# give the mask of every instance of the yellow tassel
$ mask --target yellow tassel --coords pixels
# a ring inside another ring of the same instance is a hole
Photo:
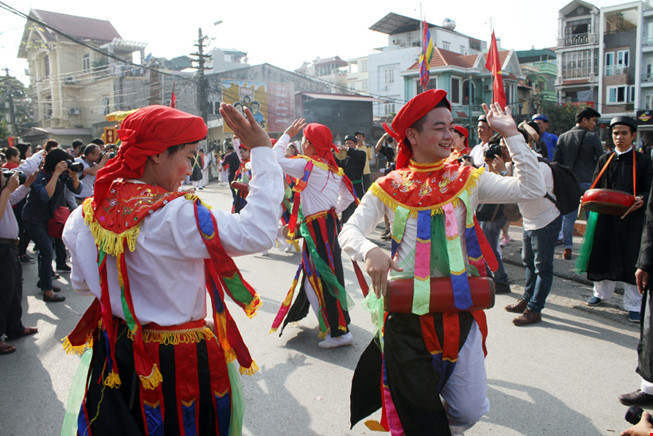
[[[241,375],[245,375],[244,374],[252,376],[253,375],[258,371],[259,371],[259,368],[253,360],[252,363],[250,367],[248,368],[241,366],[239,371]]]
[[[236,355],[234,350],[232,349],[228,351],[225,351],[224,354],[225,358],[228,364],[236,360]]]
[[[248,318],[252,318],[257,314],[256,312],[258,308],[262,305],[262,301],[259,296],[258,294],[255,294],[253,299],[244,309],[245,313]]]
[[[387,432],[387,431],[380,423],[380,422],[372,420],[369,420],[364,423],[367,427],[369,429],[372,431]]]
[[[320,332],[318,336],[320,340],[321,339],[325,339],[327,334],[327,332]]]
[[[93,338],[89,335],[86,340],[86,342],[82,345],[72,345],[68,337],[65,337],[62,341],[62,345],[66,354],[73,354],[82,355],[87,349],[92,348],[93,344]]]
[[[152,390],[156,388],[160,384],[162,383],[162,376],[158,367],[155,363],[154,365],[151,374],[147,376],[139,376],[142,385],[144,389]]]
[[[276,328],[272,328],[269,332],[269,334],[275,333],[278,329]]]
[[[112,388],[119,388],[121,385],[121,381],[119,375],[114,371],[112,371],[106,379],[105,378],[104,384],[109,387]]]

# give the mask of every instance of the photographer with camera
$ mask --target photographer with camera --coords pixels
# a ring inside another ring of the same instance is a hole
[[[111,156],[111,155],[108,149],[107,152],[102,152],[99,146],[90,142],[84,149],[83,155],[75,160],[77,163],[81,163],[83,166],[80,177],[82,188],[80,193],[75,195],[78,206],[88,197],[93,196],[93,188],[98,170],[104,167]]]
[[[29,236],[34,242],[39,251],[39,284],[43,293],[43,300],[47,302],[59,302],[65,300],[65,297],[55,294],[60,289],[53,286],[52,281],[53,276],[52,265],[52,238],[60,239],[61,235],[48,228],[48,221],[56,215],[58,220],[64,220],[63,216],[68,209],[65,205],[64,191],[65,187],[78,194],[81,190],[81,184],[78,178],[78,172],[82,170],[81,165],[73,163],[68,153],[62,149],[54,148],[47,154],[43,168],[37,175],[36,179],[32,185],[23,210],[23,222]],[[57,244],[57,269],[64,271],[71,269],[65,263],[66,256],[63,244]]]
[[[22,309],[22,268],[19,258],[19,222],[12,208],[23,200],[35,178],[43,153],[40,153],[32,157],[12,171],[4,169],[0,175],[0,354],[7,354],[15,352],[16,348],[2,340],[2,335],[6,334],[8,340],[37,333],[37,329],[33,327],[26,327],[21,323]]]

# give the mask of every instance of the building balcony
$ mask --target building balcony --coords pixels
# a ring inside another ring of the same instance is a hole
[[[616,66],[612,65],[614,66],[606,66],[604,70],[604,75],[606,76],[623,75],[628,74],[628,71],[629,67],[625,66]]]
[[[598,37],[596,33],[583,33],[581,34],[577,34],[566,36],[563,38],[558,38],[557,42],[557,46],[560,47],[574,46],[592,44],[598,44]]]
[[[640,78],[641,82],[641,86],[644,87],[644,86],[649,87],[653,86],[653,73],[648,73],[645,71],[643,71]]]

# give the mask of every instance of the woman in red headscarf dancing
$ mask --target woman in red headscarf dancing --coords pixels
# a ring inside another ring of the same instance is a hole
[[[297,179],[293,209],[289,224],[290,233],[299,232],[304,239],[301,262],[288,293],[272,325],[272,331],[276,331],[281,325],[282,330],[288,323],[302,319],[308,312],[309,305],[313,308],[319,321],[321,342],[317,344],[324,349],[350,345],[353,339],[348,327],[350,320],[348,312],[348,296],[345,289],[340,247],[337,240],[341,225],[337,214],[343,211],[353,201],[357,201],[350,181],[336,164],[334,153],[338,151],[332,140],[332,133],[326,126],[316,123],[306,124],[304,119],[297,119],[286,131],[273,147],[282,171]],[[302,130],[304,135],[301,146],[304,154],[291,157],[284,156],[287,143]],[[296,286],[301,281],[301,286],[293,304]]]

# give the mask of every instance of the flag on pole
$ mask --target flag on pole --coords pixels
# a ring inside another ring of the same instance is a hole
[[[498,102],[501,108],[505,108],[507,101],[505,94],[501,69],[501,64],[494,31],[492,33],[490,49],[487,55],[486,68],[493,73],[493,85],[492,102]]]
[[[423,30],[422,51],[419,58],[419,64],[420,68],[419,71],[420,82],[422,90],[426,90],[428,85],[430,73],[430,63],[433,53],[433,43],[428,25],[424,19],[422,24]]]
[[[173,80],[173,85],[172,90],[170,107],[173,108],[177,107],[176,106],[176,98],[174,90],[175,86],[175,84]]]

